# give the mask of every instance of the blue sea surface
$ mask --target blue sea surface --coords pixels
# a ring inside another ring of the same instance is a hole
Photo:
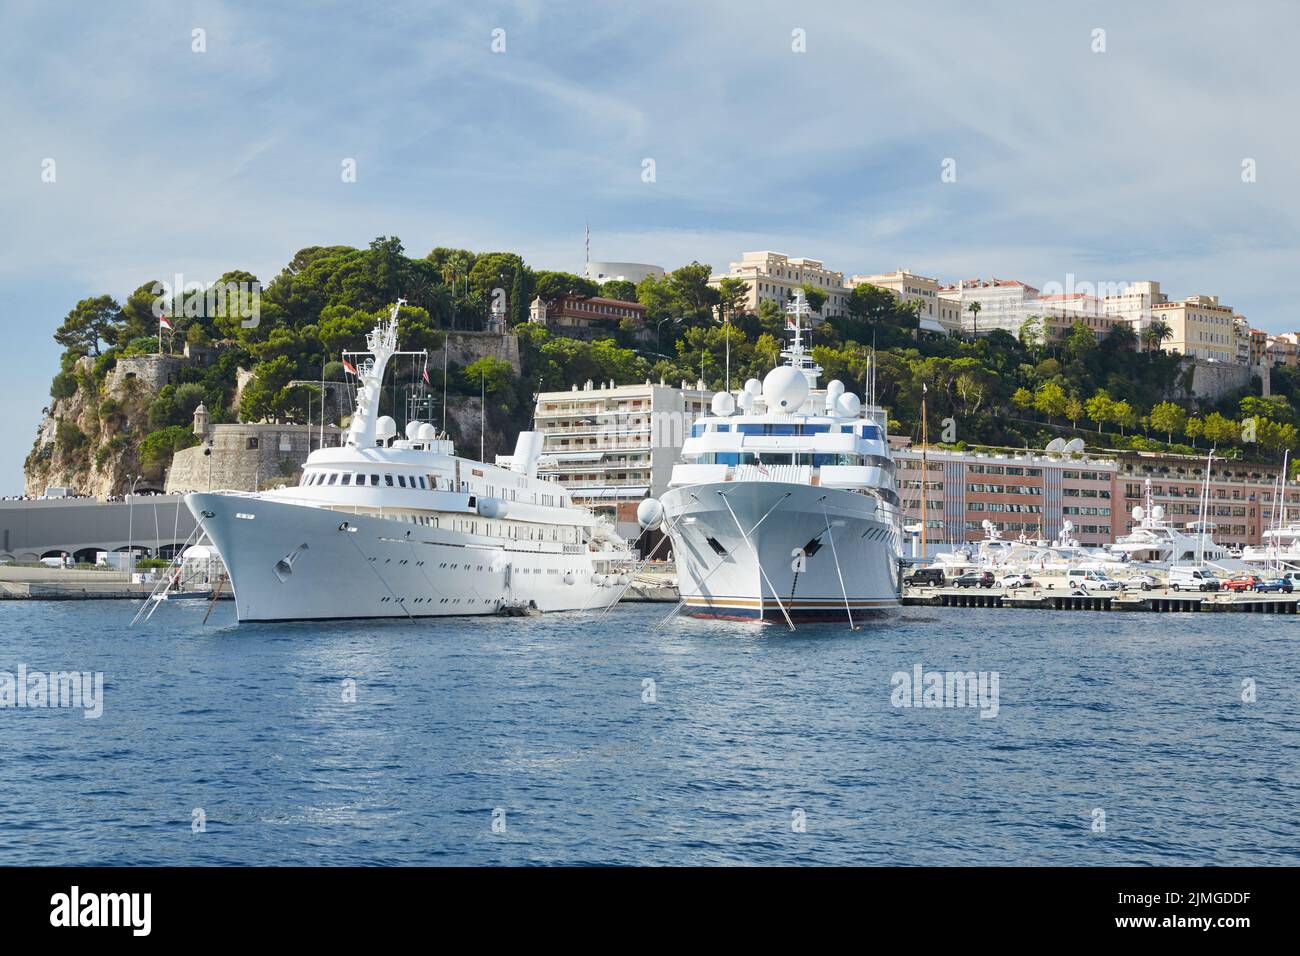
[[[1293,616],[907,608],[897,620],[853,632],[842,626],[781,627],[676,619],[659,630],[669,605],[625,605],[612,614],[237,626],[230,602],[220,602],[204,626],[205,604],[170,603],[142,627],[128,627],[136,602],[0,603],[0,671],[103,671],[105,702],[99,720],[72,709],[0,708],[0,864],[925,864],[1300,864],[1300,699],[1296,664],[1300,620]],[[998,672],[998,712],[991,720],[974,708],[899,707],[891,675],[924,670]],[[1243,702],[1244,681],[1254,681],[1256,700]]]

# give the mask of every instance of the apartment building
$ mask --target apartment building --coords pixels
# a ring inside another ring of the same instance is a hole
[[[1214,539],[1223,546],[1236,547],[1262,543],[1261,532],[1274,521],[1274,509],[1282,498],[1275,490],[1281,466],[1216,459],[1210,469],[1207,521],[1215,526]],[[1199,520],[1204,489],[1206,459],[1202,457],[1127,451],[1119,454],[1119,467],[1116,474],[1116,500],[1122,503],[1119,530],[1124,534],[1133,527],[1132,508],[1143,504],[1144,482],[1151,478],[1154,503],[1163,506],[1168,520],[1179,526]],[[1293,484],[1286,494],[1287,518],[1295,518],[1300,504],[1300,493]]]
[[[1174,334],[1165,344],[1166,350],[1205,360],[1238,364],[1238,350],[1236,317],[1232,308],[1221,304],[1217,296],[1194,295],[1183,299],[1153,304],[1151,309],[1153,320],[1165,321]]]
[[[989,452],[955,451],[932,448],[926,452],[927,539],[953,544],[984,538],[983,521],[988,520],[1006,538],[1026,537],[1051,539],[1060,534],[1067,519],[1073,524],[1072,536],[1084,544],[1101,545],[1113,541],[1116,524],[1114,492],[1117,463],[1113,457],[1081,460],[1024,451]],[[921,451],[906,439],[893,439],[898,478],[907,524],[921,520]]]
[[[1157,453],[1117,451],[1098,457],[1073,458],[1019,450],[976,452],[930,448],[927,452],[927,536],[930,542],[958,543],[982,539],[986,519],[1005,537],[1055,538],[1067,519],[1074,525],[1073,536],[1086,545],[1104,545],[1133,529],[1132,509],[1143,503],[1145,481],[1151,478],[1153,502],[1164,507],[1168,520],[1180,527],[1200,519],[1206,458]],[[1229,548],[1261,543],[1261,532],[1271,524],[1280,498],[1275,487],[1280,466],[1216,460],[1210,472],[1207,520],[1215,526],[1214,539]],[[908,524],[921,520],[921,452],[906,439],[894,439],[899,485]],[[1293,483],[1286,495],[1286,521],[1300,517],[1300,492]]]
[[[1106,312],[1102,298],[1082,293],[1043,295],[1037,288],[1017,280],[992,278],[965,280],[940,288],[940,307],[956,310],[964,334],[986,335],[999,329],[1017,338],[1028,319],[1042,319],[1042,332],[1048,342],[1064,341],[1078,322],[1084,322],[1100,342],[1122,318]],[[980,305],[978,316],[970,310],[973,303]]]
[[[853,275],[845,284],[850,290],[860,285],[869,284],[889,291],[903,303],[919,303],[918,315],[921,330],[940,333],[960,332],[960,319],[956,309],[950,307],[941,309],[939,294],[941,286],[937,279],[918,275],[905,268],[899,268],[895,272],[870,275]]]
[[[678,387],[665,384],[617,385],[587,381],[581,388],[539,393],[535,411],[535,429],[544,436],[539,474],[557,480],[570,491],[573,500],[609,517],[620,534],[632,541],[641,536],[635,513],[637,505],[648,496],[659,497],[665,492],[691,421],[708,411],[713,392],[700,383],[691,388],[685,381]]]
[[[1265,338],[1264,363],[1273,367],[1297,365],[1300,348],[1300,333],[1285,333],[1275,336],[1270,336],[1265,333],[1261,333]]]
[[[709,284],[715,287],[725,278],[740,278],[746,282],[748,294],[743,307],[754,313],[762,301],[770,301],[783,310],[796,289],[806,285],[826,293],[827,298],[818,319],[848,315],[848,298],[851,290],[845,286],[843,273],[826,269],[821,261],[807,258],[794,258],[771,251],[744,252],[741,261],[730,263],[729,272],[711,276]]]
[[[1142,280],[1127,284],[1123,292],[1104,296],[1102,303],[1102,309],[1105,314],[1121,318],[1131,323],[1139,334],[1148,327],[1152,319],[1153,306],[1167,302],[1167,296],[1162,292],[1158,281],[1150,280]]]

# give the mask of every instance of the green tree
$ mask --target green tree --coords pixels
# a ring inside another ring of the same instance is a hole
[[[1101,432],[1102,425],[1112,420],[1114,402],[1106,391],[1100,389],[1084,403],[1088,417],[1097,425],[1097,432]]]
[[[804,284],[800,287],[804,293],[806,301],[813,313],[820,315],[825,304],[828,298],[828,294],[824,291],[808,284]]]
[[[1046,382],[1039,390],[1034,399],[1034,407],[1050,420],[1063,415],[1067,404],[1067,397],[1064,391],[1058,384],[1051,382]]]
[[[55,341],[73,354],[100,356],[100,342],[111,346],[117,341],[122,325],[121,308],[111,296],[105,295],[81,300],[68,314],[54,335]]]
[[[616,279],[607,281],[601,286],[601,296],[627,302],[637,302],[637,285],[629,280]]]
[[[1156,404],[1151,410],[1149,416],[1151,426],[1157,430],[1166,432],[1167,442],[1172,443],[1172,434],[1182,432],[1187,423],[1188,417],[1185,411],[1177,404],[1168,401]]]
[[[486,394],[496,395],[510,391],[513,368],[509,362],[492,356],[486,356],[464,367],[460,372],[467,391],[478,391],[481,385]]]
[[[1070,420],[1072,428],[1077,428],[1077,423],[1085,414],[1086,410],[1083,403],[1076,397],[1072,396],[1067,401],[1064,410],[1065,417]]]
[[[1016,389],[1012,396],[1012,401],[1015,406],[1023,411],[1027,411],[1033,407],[1035,402],[1034,394],[1027,388],[1021,387]]]
[[[1111,405],[1109,414],[1111,419],[1120,429],[1121,435],[1125,434],[1125,430],[1136,426],[1138,419],[1137,412],[1127,400],[1120,400]]]
[[[1084,322],[1080,320],[1073,324],[1066,340],[1066,352],[1073,360],[1081,360],[1098,345],[1092,329]]]

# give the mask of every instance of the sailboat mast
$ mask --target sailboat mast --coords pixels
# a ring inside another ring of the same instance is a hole
[[[921,499],[921,515],[922,521],[921,530],[922,560],[926,560],[928,556],[928,497],[927,490],[928,470],[927,455],[928,433],[926,395],[928,388],[923,383],[922,412]]]

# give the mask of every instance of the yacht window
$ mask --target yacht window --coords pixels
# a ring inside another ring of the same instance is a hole
[[[370,484],[377,487],[380,483],[380,476],[377,474],[370,474]]]
[[[418,480],[419,486],[422,490],[426,488],[425,482],[425,478],[422,476],[418,476]]]
[[[338,475],[337,473],[330,473],[327,484],[331,485],[335,485],[337,481]]]
[[[393,475],[389,474],[385,474],[384,477],[386,486],[390,487],[394,486]]]
[[[350,485],[352,476],[351,473],[344,473],[341,480],[340,484],[345,486]]]
[[[405,476],[398,475],[398,482],[399,486],[403,488],[407,487]]]
[[[863,438],[875,440],[880,440],[881,436],[880,428],[875,425],[863,425],[861,428],[861,434]]]

